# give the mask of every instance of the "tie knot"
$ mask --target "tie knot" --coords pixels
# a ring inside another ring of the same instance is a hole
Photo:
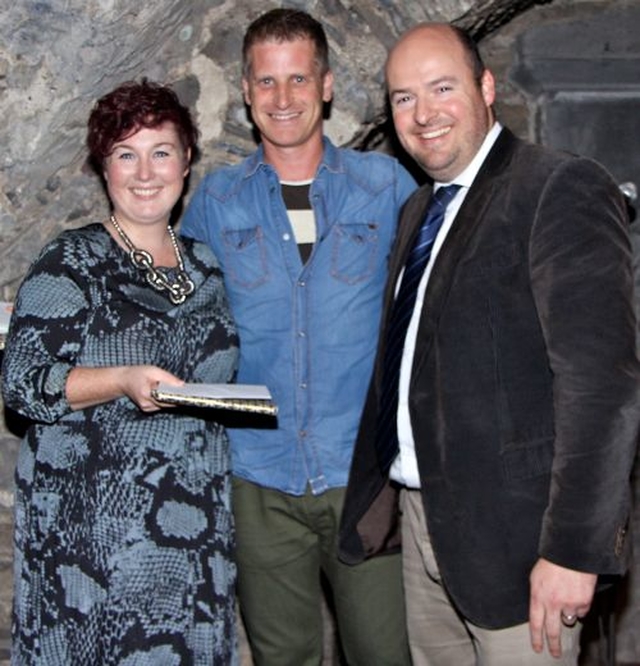
[[[433,195],[433,203],[437,203],[443,207],[443,209],[446,209],[448,205],[452,200],[461,186],[457,184],[453,184],[451,185],[443,186],[439,188]]]

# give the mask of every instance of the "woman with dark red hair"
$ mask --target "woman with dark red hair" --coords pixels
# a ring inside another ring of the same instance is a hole
[[[198,136],[189,112],[169,88],[146,81],[124,84],[98,101],[89,118],[88,144],[91,159],[104,180],[112,207],[107,220],[63,233],[44,248],[19,289],[7,341],[3,369],[4,403],[31,421],[20,450],[16,476],[15,589],[12,663],[48,666],[215,664],[227,666],[236,662],[233,542],[227,437],[221,424],[184,409],[170,409],[153,396],[158,382],[179,385],[188,382],[224,383],[234,379],[238,343],[216,259],[205,245],[176,237],[169,221],[183,190]]]

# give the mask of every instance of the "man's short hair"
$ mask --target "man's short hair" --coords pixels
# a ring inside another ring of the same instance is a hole
[[[465,55],[472,70],[474,80],[480,85],[483,74],[486,68],[476,42],[469,32],[458,26],[450,25],[453,31],[463,48]]]
[[[300,39],[309,39],[315,46],[315,58],[323,77],[330,69],[328,43],[324,29],[320,23],[304,11],[286,8],[277,8],[263,14],[250,24],[245,34],[242,51],[243,67],[243,77],[249,78],[252,63],[249,55],[251,47],[255,44],[267,41],[285,42]]]

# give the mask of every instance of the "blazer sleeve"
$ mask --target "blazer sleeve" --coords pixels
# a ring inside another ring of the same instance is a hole
[[[555,450],[548,506],[544,516],[540,541],[540,555],[560,565],[583,571],[612,573],[619,572],[630,508],[630,475],[637,444],[640,398],[640,369],[635,347],[636,323],[633,299],[633,278],[628,223],[622,197],[613,179],[592,160],[576,158],[562,163],[547,179],[535,216],[530,239],[530,269],[532,289],[547,348],[553,382]]]

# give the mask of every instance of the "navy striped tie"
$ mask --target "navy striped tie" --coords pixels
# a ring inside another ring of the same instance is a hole
[[[441,186],[432,196],[425,219],[416,237],[414,245],[408,257],[386,331],[382,386],[378,414],[376,445],[380,464],[383,474],[387,472],[398,452],[397,418],[400,368],[407,330],[413,313],[419,284],[430,257],[435,239],[444,219],[445,210],[459,189],[459,185]]]

